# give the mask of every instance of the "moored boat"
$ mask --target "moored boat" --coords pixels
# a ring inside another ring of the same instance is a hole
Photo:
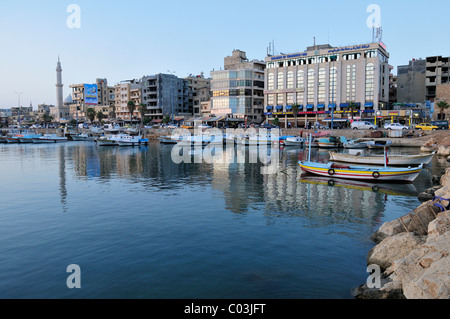
[[[398,168],[390,167],[369,167],[363,166],[341,165],[333,162],[325,163],[321,163],[305,161],[306,162],[299,162],[301,169],[306,172],[321,176],[334,177],[348,179],[376,181],[396,181],[413,182],[423,169],[423,164],[417,167]]]
[[[326,138],[320,138],[318,141],[318,146],[321,148],[338,148],[342,147],[343,144],[340,137],[332,136],[330,136]]]
[[[33,138],[38,138],[42,136],[42,134],[25,134],[21,136],[19,136],[19,139],[20,143],[33,143]]]
[[[386,161],[386,157],[382,155],[376,156],[355,155],[349,154],[342,154],[334,152],[330,152],[330,160],[333,161],[350,163],[355,164],[384,165]],[[387,157],[388,161],[387,165],[401,166],[416,165],[425,164],[429,164],[436,152],[434,152],[430,154],[406,155],[390,155]]]
[[[367,148],[367,141],[361,139],[357,139],[355,140],[349,140],[343,143],[343,147],[349,149],[363,149]]]
[[[382,149],[388,147],[389,147],[392,145],[392,141],[388,140],[378,140],[374,141],[367,141],[367,147],[370,149]]]
[[[79,133],[81,134],[71,135],[72,140],[77,141],[95,141],[96,137],[91,134],[87,133]]]
[[[305,143],[305,139],[299,136],[294,136],[296,137],[289,137],[279,142],[282,144],[286,146],[301,146]]]
[[[55,134],[43,134],[45,135],[36,138],[32,138],[34,144],[35,143],[54,143],[67,142],[68,140],[68,138],[64,136],[62,137]]]
[[[145,139],[141,136],[121,135],[117,140],[117,144],[120,146],[133,146],[144,145],[148,144],[149,140],[145,138]]]

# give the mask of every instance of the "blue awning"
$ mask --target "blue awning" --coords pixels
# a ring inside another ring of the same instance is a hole
[[[277,111],[278,110],[282,110],[283,108],[283,106],[278,106],[280,105],[276,106]]]
[[[291,110],[292,108],[292,106],[288,105],[287,107],[286,105],[286,110]]]
[[[332,109],[331,108],[335,109],[336,108],[336,104],[332,103],[334,104],[330,104],[329,103],[328,108]]]
[[[375,110],[364,110],[363,113],[375,113]]]
[[[314,107],[314,105],[313,104],[309,104],[305,107],[308,109],[313,109]]]
[[[373,107],[374,103],[372,102],[366,102],[365,105],[365,107]]]
[[[266,109],[268,110],[272,110],[273,108],[273,106],[267,106]]]
[[[341,108],[346,107],[350,106],[349,105],[349,103],[341,103],[340,106]]]
[[[323,108],[326,106],[323,104],[318,104],[317,106],[318,110],[319,108]]]

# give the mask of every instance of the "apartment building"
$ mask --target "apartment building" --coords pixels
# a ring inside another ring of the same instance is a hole
[[[119,83],[114,86],[115,90],[114,97],[115,95],[115,115],[116,119],[124,120],[129,121],[133,118],[140,118],[139,106],[140,102],[140,92],[142,88],[140,80],[129,80],[127,81],[123,81]],[[128,107],[128,101],[134,101],[136,106],[132,116],[131,118],[130,113]]]
[[[188,80],[179,78],[172,74],[161,74],[145,76],[141,78],[142,86],[142,94],[141,96],[142,102],[147,108],[147,112],[145,116],[155,123],[160,122],[165,116],[169,116],[175,120],[173,121],[179,121],[187,117],[192,116],[192,110],[189,103],[189,93]]]
[[[357,109],[352,114],[357,117],[373,118],[378,110],[387,108],[389,100],[389,55],[384,44],[380,43],[371,43],[359,45],[340,47],[334,47],[328,44],[307,47],[306,51],[288,54],[266,56],[265,85],[264,97],[265,113],[269,120],[277,116],[291,122],[295,121],[292,111],[292,105],[297,104],[300,110],[298,120],[300,125],[310,121],[324,120],[332,115],[338,118],[346,119],[351,115],[350,103],[354,103]]]
[[[266,65],[264,61],[256,60],[249,61],[246,56],[246,52],[239,50],[234,50],[231,56],[224,57],[224,70],[216,71],[211,71],[211,107],[210,112],[217,117],[225,117],[230,121],[233,119],[239,121],[256,122],[261,123],[264,119],[264,72]]]
[[[407,65],[397,66],[397,101],[400,103],[424,103],[426,99],[426,88],[425,84],[426,80],[426,59],[412,59]]]
[[[450,63],[449,61],[450,57],[434,56],[426,58],[426,100],[433,102],[436,100],[437,94],[437,86],[442,84],[446,84],[450,83]]]
[[[210,101],[211,95],[211,87],[209,78],[205,78],[203,73],[195,76],[191,75],[183,79],[187,80],[188,90],[188,112],[192,113],[193,116],[196,117],[202,116],[202,110],[201,106],[202,102]]]

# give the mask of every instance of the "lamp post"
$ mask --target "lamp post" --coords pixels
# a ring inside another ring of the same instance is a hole
[[[18,95],[18,99],[19,115],[19,125],[21,121],[21,110],[20,95],[24,94],[22,93],[24,92],[16,92],[14,93]]]

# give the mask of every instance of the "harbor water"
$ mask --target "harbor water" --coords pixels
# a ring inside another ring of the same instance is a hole
[[[357,182],[339,182],[303,176],[298,164],[298,159],[306,159],[307,151],[299,148],[272,150],[281,163],[275,174],[261,174],[262,163],[174,163],[171,157],[172,146],[152,142],[146,147],[99,147],[93,142],[69,142],[60,144],[0,144],[1,201],[0,208],[0,298],[85,298],[204,299],[238,298],[261,299],[352,298],[351,290],[367,281],[366,257],[373,244],[369,237],[382,223],[404,215],[420,205],[416,195],[431,186],[431,176],[440,172],[445,165],[435,158],[411,185],[379,185]],[[80,267],[81,288],[69,289],[67,266],[76,264]],[[311,160],[327,161],[328,151],[315,149]],[[418,147],[400,152],[418,153]]]

